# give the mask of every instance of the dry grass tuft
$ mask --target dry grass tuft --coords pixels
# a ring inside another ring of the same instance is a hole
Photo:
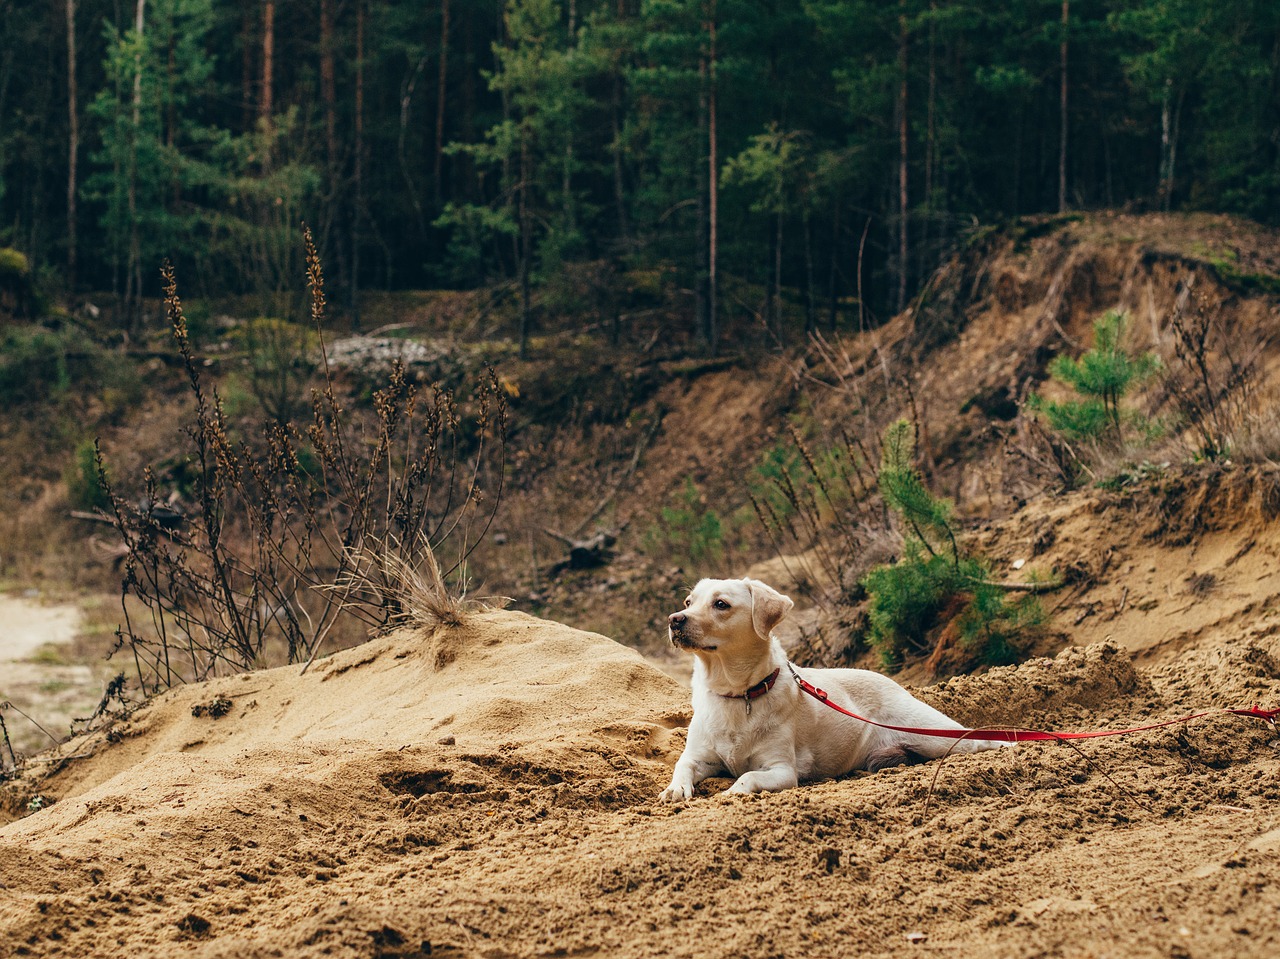
[[[383,626],[385,631],[408,627],[414,628],[457,627],[463,624],[467,607],[465,578],[455,593],[449,585],[431,544],[421,537],[414,549],[376,550],[368,548],[354,550],[342,582],[329,587],[342,595],[344,603],[373,605],[390,611]]]

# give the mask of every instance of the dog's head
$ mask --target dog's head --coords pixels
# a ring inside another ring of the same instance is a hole
[[[670,641],[675,647],[696,653],[717,653],[734,658],[756,655],[769,647],[771,632],[794,605],[792,600],[760,581],[748,579],[728,580],[704,579],[695,586],[686,599],[684,609],[668,616]]]

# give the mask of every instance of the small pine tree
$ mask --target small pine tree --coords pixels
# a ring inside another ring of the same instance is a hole
[[[871,569],[861,581],[869,595],[870,644],[878,648],[886,666],[899,665],[906,655],[927,653],[927,634],[937,625],[940,613],[957,598],[964,600],[956,621],[961,639],[984,663],[1005,663],[1017,658],[1019,633],[1041,622],[1043,613],[1032,595],[1010,603],[1001,587],[991,581],[990,568],[979,558],[961,554],[952,521],[953,504],[930,494],[914,465],[914,429],[907,420],[899,420],[886,429],[878,485],[888,506],[904,522],[904,552],[900,562]]]
[[[1121,405],[1122,400],[1131,390],[1160,370],[1160,359],[1152,352],[1134,355],[1126,351],[1122,344],[1128,321],[1127,312],[1111,310],[1094,322],[1094,347],[1077,359],[1060,355],[1049,364],[1048,371],[1055,380],[1074,389],[1083,399],[1073,401],[1053,402],[1033,394],[1028,401],[1029,408],[1043,415],[1052,429],[1071,440],[1097,440],[1106,437],[1119,441],[1123,436],[1123,425],[1127,417]]]
[[[906,419],[896,421],[888,427],[883,439],[881,467],[878,476],[878,484],[886,503],[906,523],[910,534],[931,556],[946,555],[954,565],[959,563],[959,553],[951,523],[952,505],[948,500],[936,498],[929,493],[914,465],[915,441],[914,427]]]

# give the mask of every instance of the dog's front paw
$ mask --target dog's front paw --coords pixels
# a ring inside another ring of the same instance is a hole
[[[660,800],[668,802],[676,802],[689,799],[693,794],[693,788],[692,784],[683,784],[674,782],[659,795]]]

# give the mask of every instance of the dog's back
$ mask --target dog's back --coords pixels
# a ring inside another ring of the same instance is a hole
[[[806,726],[796,740],[811,744],[813,770],[808,775],[801,773],[802,780],[842,775],[856,769],[878,769],[910,761],[911,757],[934,758],[953,752],[972,752],[993,747],[992,743],[906,733],[887,729],[845,715],[802,693],[803,701],[797,710],[797,721]],[[828,693],[832,702],[877,724],[924,729],[961,729],[965,728],[928,704],[917,699],[890,678],[872,671],[857,669],[797,669],[802,678]]]

